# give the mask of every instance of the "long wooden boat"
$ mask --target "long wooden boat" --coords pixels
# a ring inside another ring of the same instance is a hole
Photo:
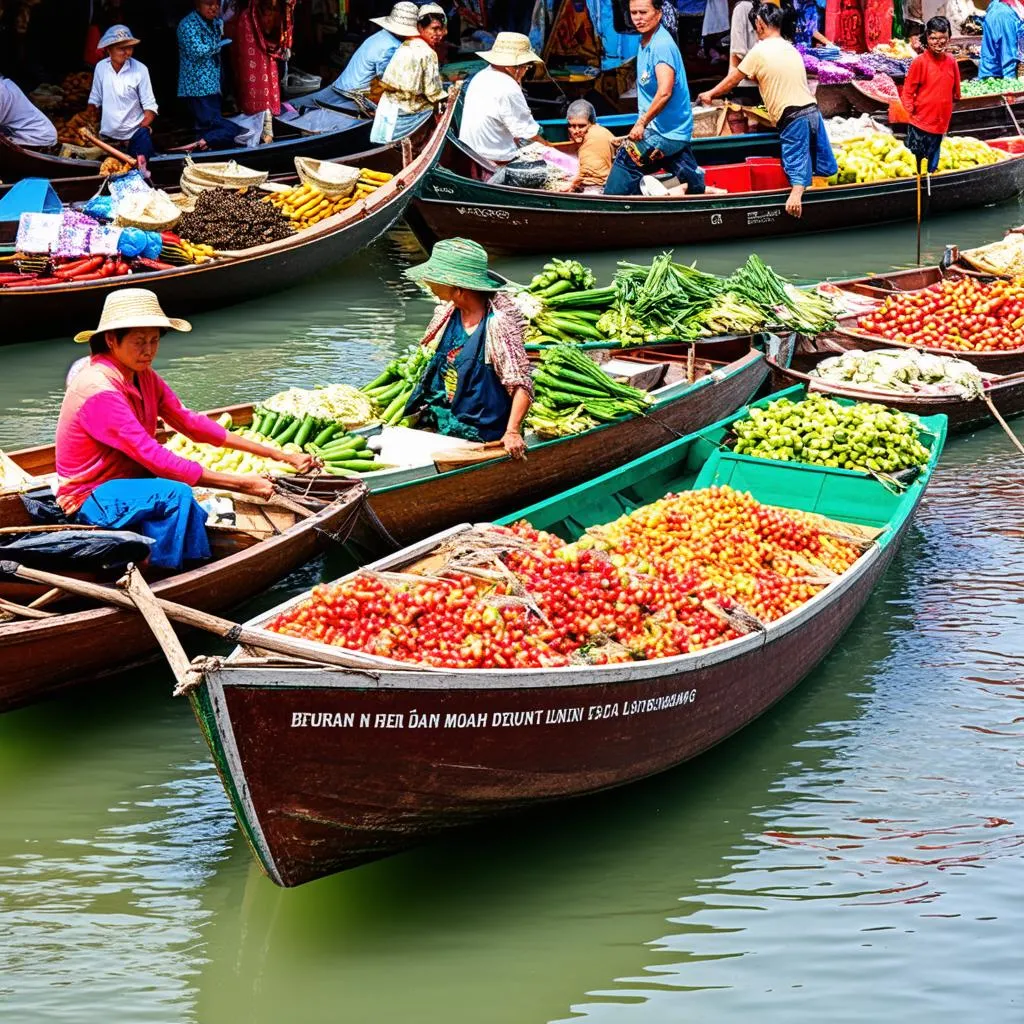
[[[344,126],[334,131],[312,134],[289,130],[284,122],[277,122],[275,129],[280,136],[273,142],[254,147],[237,147],[189,154],[196,163],[234,160],[249,168],[277,173],[291,173],[295,155],[317,159],[336,159],[368,149],[371,120],[353,117]],[[21,147],[0,135],[0,179],[10,182],[26,177],[39,177],[56,179],[98,174],[100,162],[62,157]],[[185,163],[185,153],[164,153],[153,157],[148,163],[154,184],[159,187],[177,186]]]
[[[54,613],[45,618],[0,621],[0,713],[50,698],[70,688],[150,659],[159,651],[152,635],[141,623],[138,616],[111,608],[50,606]],[[206,565],[156,581],[152,587],[159,596],[209,612],[225,611],[253,598],[325,549],[327,536],[342,530],[360,510],[366,492],[356,481],[306,519],[291,511],[271,508],[262,523],[249,523],[244,527],[213,527],[209,532],[215,559]],[[0,494],[0,526],[19,527],[32,525],[19,496]],[[41,595],[25,584],[0,579],[0,596],[22,605]]]
[[[235,654],[225,662],[197,662],[202,681],[189,697],[246,837],[264,871],[279,885],[293,886],[403,850],[441,832],[546,802],[589,794],[644,778],[689,760],[739,730],[788,693],[828,653],[867,601],[906,532],[944,443],[945,422],[937,418],[924,424],[932,456],[926,470],[899,495],[863,473],[751,459],[718,449],[731,421],[721,422],[513,516],[568,538],[672,491],[721,483],[750,491],[760,499],[879,529],[877,539],[847,572],[794,612],[752,634],[700,652],[627,664],[524,670],[428,670],[356,654],[364,667],[352,669]],[[443,534],[375,563],[374,569],[398,570],[433,550]],[[319,645],[301,640],[315,662]],[[283,607],[253,621],[260,626]]]
[[[1003,376],[1024,372],[1024,345],[1017,349],[991,352],[953,350],[932,346],[907,344],[869,333],[858,326],[858,316],[841,317],[836,328],[821,339],[833,352],[851,349],[907,348],[938,355],[954,355],[972,363],[985,373]],[[929,267],[883,274],[834,283],[834,287],[864,297],[881,301],[893,293],[917,291],[931,286],[946,278],[968,275],[992,280],[991,275],[987,275],[960,264],[955,264],[949,268]]]
[[[784,212],[788,189],[709,196],[631,197],[557,193],[488,183],[486,169],[451,138],[439,163],[426,180],[406,219],[424,242],[456,236],[471,237],[495,253],[537,253],[554,237],[563,249],[580,251],[639,246],[669,246],[741,239],[753,243],[756,239],[915,219],[917,208],[917,179],[903,179],[809,189],[803,197],[803,215],[796,219]],[[1013,155],[992,165],[933,176],[926,210],[928,217],[1008,200],[1024,191],[1024,157]]]
[[[784,389],[797,385],[838,398],[876,402],[891,408],[923,417],[945,415],[949,432],[966,433],[991,425],[996,421],[982,398],[966,398],[954,395],[910,395],[869,389],[865,386],[827,381],[808,372],[823,360],[838,354],[830,349],[794,356],[795,365],[780,365],[769,355],[768,361],[773,389]],[[987,394],[1001,415],[1007,420],[1024,414],[1024,371],[991,379],[986,388]]]
[[[350,257],[385,232],[403,215],[417,189],[438,160],[452,113],[451,105],[437,125],[427,127],[408,144],[402,141],[345,158],[345,162],[393,173],[395,177],[365,199],[298,234],[241,252],[236,256],[160,271],[96,281],[0,289],[0,320],[5,324],[0,343],[12,343],[64,334],[93,319],[107,292],[128,284],[148,287],[157,293],[165,306],[184,316],[206,309],[220,307],[298,284],[333,264]]]
[[[620,351],[622,355],[641,362],[669,364],[664,383],[650,392],[655,401],[646,417],[629,417],[562,438],[530,442],[527,460],[519,462],[503,457],[441,472],[432,464],[365,475],[370,507],[388,533],[400,543],[408,543],[469,517],[494,517],[578,483],[663,445],[666,441],[697,430],[726,416],[750,400],[768,377],[768,368],[761,344],[752,347],[749,339],[732,338],[698,343],[692,384],[687,378],[689,346],[667,344]],[[54,472],[54,450],[51,444],[8,453],[15,463],[32,476],[42,477]],[[321,477],[309,487],[304,480],[298,488],[322,499],[348,487],[348,480]],[[253,406],[238,405],[208,411],[211,417],[227,412],[237,426],[250,423]],[[787,364],[793,340],[787,337],[771,348],[779,365]]]

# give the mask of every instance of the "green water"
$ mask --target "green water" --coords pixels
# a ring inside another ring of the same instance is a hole
[[[488,827],[293,891],[277,890],[253,865],[186,704],[170,699],[170,675],[158,665],[0,719],[0,1022],[167,1022],[517,1024],[578,1020],[615,1024],[741,1020],[993,1022],[1024,1021],[1024,769],[1021,460],[998,429],[952,441],[907,543],[863,613],[827,661],[785,702],[708,756],[647,783]],[[431,308],[399,274],[415,247],[409,236],[393,236],[302,289],[195,319],[195,333],[165,341],[159,368],[193,408],[225,404],[292,384],[371,378],[392,352],[417,339]],[[80,352],[66,340],[0,348],[0,448],[44,442],[51,436],[66,368]],[[781,271],[807,279],[855,274],[914,262],[914,228],[905,226],[759,245],[759,252]],[[1024,218],[1015,204],[933,223],[924,229],[924,257],[934,259],[946,241],[977,245]],[[739,245],[692,252],[705,267],[726,271],[747,256]],[[319,566],[297,572],[263,602],[310,583]],[[539,260],[498,261],[498,270],[523,279]],[[590,261],[605,276],[615,260],[606,255]]]

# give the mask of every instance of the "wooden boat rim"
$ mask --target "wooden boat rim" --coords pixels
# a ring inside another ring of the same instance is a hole
[[[0,289],[0,297],[106,290],[115,285],[142,287],[147,282],[194,275],[242,265],[257,260],[290,252],[324,240],[347,229],[356,223],[382,211],[405,192],[416,187],[444,143],[447,129],[454,111],[454,104],[450,102],[445,114],[435,127],[420,153],[414,159],[374,192],[351,207],[318,223],[304,233],[260,245],[253,251],[229,258],[139,274],[140,280],[118,277],[79,282],[57,282],[45,285],[9,286]],[[346,157],[346,160],[401,147],[402,139],[388,146]]]
[[[766,355],[765,359],[769,367],[818,390],[825,391],[854,399],[868,398],[885,402],[916,403],[931,405],[952,405],[982,401],[979,395],[972,398],[947,394],[927,395],[912,393],[888,392],[849,387],[841,383],[832,382],[786,366]],[[1024,370],[1012,374],[996,375],[987,379],[986,393],[991,394],[1005,388],[1024,384]],[[824,353],[839,356],[844,353]]]
[[[609,209],[592,209],[588,212],[612,213],[626,215],[636,212],[630,207],[635,203],[638,207],[653,206],[705,207],[710,210],[744,205],[751,196],[761,201],[770,196],[788,196],[788,188],[755,190],[711,196],[706,194],[674,196],[608,196],[601,194],[569,193],[539,193],[552,196],[567,208],[577,205],[588,206],[592,203]],[[839,184],[806,190],[805,198],[817,200],[826,195],[868,197],[882,190],[892,191],[916,189],[916,177],[902,178],[897,177],[879,181]],[[539,199],[538,190],[474,180],[442,165],[435,168],[434,173],[467,182],[475,189],[483,188],[512,196]],[[1005,153],[1004,158],[993,163],[929,176],[947,183],[956,183],[1024,159],[1024,153]],[[475,208],[491,208],[490,204],[432,195],[418,196],[422,202],[452,204]],[[515,209],[549,212],[552,208],[544,206],[534,207],[528,202],[516,204]]]
[[[841,319],[833,333],[856,340],[864,340],[876,342],[884,342],[886,347],[900,348],[919,351],[937,355],[952,356],[968,361],[997,359],[1016,356],[1024,356],[1024,345],[1013,349],[989,351],[956,350],[897,341],[856,328],[844,326]]]
[[[316,530],[342,509],[362,499],[364,489],[354,486],[351,491],[342,493],[323,508],[306,519],[301,519],[280,533],[266,538],[249,547],[182,573],[162,579],[152,584],[152,589],[157,596],[169,590],[175,590],[182,586],[190,586],[205,579],[214,577],[224,570],[238,567],[256,555],[261,555],[293,539],[298,533]],[[52,630],[68,623],[78,624],[91,618],[99,626],[107,618],[125,614],[120,608],[97,607],[56,615],[51,618],[12,621],[0,624],[0,640]]]

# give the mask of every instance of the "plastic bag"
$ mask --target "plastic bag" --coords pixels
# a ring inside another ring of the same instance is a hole
[[[113,210],[114,206],[112,197],[108,195],[103,195],[92,198],[84,205],[83,210],[86,214],[98,218],[110,220],[114,215]]]
[[[118,251],[127,258],[134,258],[140,256],[152,259],[158,258],[162,248],[162,238],[160,233],[147,231],[137,228],[124,228],[118,241]]]
[[[264,112],[251,115],[238,115],[229,119],[235,124],[239,126],[239,133],[234,140],[236,145],[251,148],[258,146],[261,142],[264,119]]]
[[[129,563],[141,563],[148,557],[153,541],[143,535],[128,531],[82,530],[69,529],[46,533],[16,534],[0,537],[0,556],[12,559],[32,568],[48,571],[71,571],[107,575],[121,575]]]

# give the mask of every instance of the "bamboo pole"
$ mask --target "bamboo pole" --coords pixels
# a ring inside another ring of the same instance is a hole
[[[919,267],[921,264],[921,235],[922,213],[922,178],[921,167],[924,163],[923,158],[919,163],[917,170],[916,197],[916,262]]]
[[[209,632],[235,644],[258,648],[313,663],[322,663],[355,670],[424,670],[425,667],[350,651],[343,652],[325,645],[311,651],[305,642],[257,628],[247,627],[234,622],[178,603],[155,598],[158,606],[168,618],[183,625]],[[0,576],[11,576],[55,587],[72,594],[131,611],[138,610],[132,598],[112,588],[27,567],[13,561],[0,560]]]
[[[1004,431],[1021,454],[1024,455],[1024,446],[1011,429],[996,407],[988,391],[984,390],[982,396],[992,415]]]

